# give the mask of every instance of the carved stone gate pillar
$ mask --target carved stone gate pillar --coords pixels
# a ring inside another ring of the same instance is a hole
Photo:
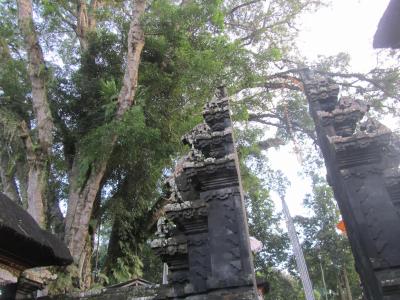
[[[177,197],[175,203],[169,204],[165,207],[166,216],[168,220],[173,222],[175,227],[165,237],[153,241],[152,246],[170,267],[170,284],[161,289],[158,299],[232,299],[252,300],[257,299],[255,285],[254,271],[250,247],[247,222],[243,199],[237,155],[234,146],[229,108],[229,100],[222,86],[217,92],[215,98],[206,105],[203,113],[205,121],[183,137],[183,142],[191,146],[191,151],[176,167],[174,175],[175,186]],[[173,257],[177,257],[183,267],[178,272]],[[180,252],[175,241],[177,237],[184,241]]]
[[[367,299],[374,300],[391,300],[400,299],[400,216],[399,212],[400,188],[399,163],[400,159],[399,146],[399,137],[374,119],[367,119],[364,123],[359,123],[369,108],[361,101],[344,98],[338,100],[339,87],[330,79],[315,75],[311,72],[304,72],[303,77],[303,82],[309,104],[310,112],[314,120],[317,135],[318,143],[324,157],[327,173],[328,182],[332,187],[345,223],[352,250],[355,258],[356,268],[360,276]]]

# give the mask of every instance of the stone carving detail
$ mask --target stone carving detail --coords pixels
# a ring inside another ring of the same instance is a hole
[[[229,108],[229,100],[224,87],[219,87],[212,100],[205,105],[203,114],[205,123],[200,124],[182,137],[182,142],[190,147],[189,154],[180,160],[175,168],[172,181],[178,200],[165,206],[165,218],[159,221],[157,239],[152,242],[152,247],[169,266],[169,285],[162,286],[156,299],[195,299],[226,299],[257,299],[255,288],[254,271],[250,249],[247,223],[240,183],[237,156],[234,146]]]
[[[338,100],[339,87],[329,78],[324,78],[308,71],[302,74],[305,91],[308,99],[311,114],[314,120],[319,144],[325,160],[329,182],[333,189],[344,220],[355,259],[357,269],[360,275],[366,298],[371,300],[380,299],[389,300],[400,299],[400,175],[399,171],[400,153],[400,138],[376,120],[369,118],[364,122],[360,122],[370,108],[361,101],[348,98]]]

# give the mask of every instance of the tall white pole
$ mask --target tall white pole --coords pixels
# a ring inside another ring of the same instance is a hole
[[[163,263],[163,268],[162,283],[163,285],[168,284],[168,265],[165,263]]]
[[[301,279],[305,294],[307,300],[315,300],[314,297],[312,284],[309,275],[307,267],[305,262],[304,255],[299,242],[292,218],[286,203],[282,196],[282,205],[284,214],[286,218],[286,222],[289,236],[293,249],[296,261],[298,271]]]

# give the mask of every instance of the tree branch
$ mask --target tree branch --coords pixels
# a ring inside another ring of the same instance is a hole
[[[268,150],[269,148],[276,147],[286,144],[283,141],[283,140],[276,138],[271,138],[263,141],[258,142],[258,146],[263,150]]]
[[[121,88],[118,98],[117,118],[121,118],[126,111],[134,104],[134,99],[137,87],[138,72],[140,61],[141,53],[144,46],[144,33],[140,23],[141,18],[145,12],[146,0],[137,0],[132,2],[134,6],[132,14],[132,18],[128,35],[128,44],[127,63],[123,80],[123,85]]]
[[[236,11],[247,6],[254,4],[258,2],[260,2],[263,0],[251,0],[253,1],[245,2],[234,7],[230,10],[228,14],[231,15]]]
[[[257,122],[266,125],[273,126],[279,128],[284,128],[287,132],[288,130],[288,125],[285,119],[282,117],[275,114],[265,113],[261,114],[249,114],[248,121],[253,122]],[[312,139],[315,143],[316,141],[316,136],[314,131],[305,128],[300,124],[296,121],[292,120],[289,122],[291,122],[293,129],[297,131],[302,132]],[[278,123],[274,122],[264,119],[269,119],[274,119],[278,120]]]

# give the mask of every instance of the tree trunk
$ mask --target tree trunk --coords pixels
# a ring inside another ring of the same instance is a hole
[[[28,212],[42,228],[46,228],[46,221],[47,199],[46,195],[47,191],[48,175],[48,167],[46,159],[42,158],[37,158],[29,162],[28,183],[27,191],[28,197]]]
[[[130,25],[130,29],[128,35],[128,44],[127,63],[122,85],[118,98],[117,118],[121,118],[126,111],[134,104],[134,98],[137,88],[138,72],[141,53],[144,46],[144,33],[141,27],[140,21],[145,9],[146,4],[146,0],[137,0],[133,2],[132,19]]]
[[[81,0],[77,0],[77,10],[76,14],[77,20],[77,24],[75,28],[75,32],[78,38],[81,48],[82,52],[86,52],[89,46],[89,42],[88,37],[89,33],[95,30],[97,22],[95,16],[95,12],[99,5],[99,1],[95,0],[90,1],[89,7],[87,1]]]
[[[82,52],[85,52],[88,48],[87,34],[88,30],[88,12],[87,5],[85,1],[78,1],[77,14],[77,21],[76,32],[78,39],[79,40]]]
[[[136,186],[141,184],[141,175],[134,172],[125,175],[124,179],[120,184],[118,190],[108,201],[115,204],[119,208],[115,213],[113,217],[112,228],[108,245],[106,258],[103,269],[104,274],[110,278],[114,277],[114,270],[118,263],[118,258],[124,258],[123,246],[129,245],[132,250],[135,246],[138,250],[144,244],[156,225],[157,221],[164,213],[164,206],[175,200],[171,185],[167,185],[163,187],[162,195],[157,200],[149,211],[141,215],[140,219],[134,219],[124,214],[120,214],[119,211],[135,211],[136,205],[134,198],[130,199],[134,201],[126,201],[127,195],[132,195],[132,190],[136,190]],[[131,222],[138,224],[142,224],[142,230],[135,232],[135,227],[127,228],[127,223]],[[125,231],[129,230],[129,234]]]
[[[121,248],[119,242],[120,220],[118,217],[113,219],[112,228],[109,241],[108,243],[107,254],[103,270],[104,274],[110,278],[111,278],[113,269],[117,262],[117,258],[121,256]]]
[[[16,203],[21,203],[20,198],[18,192],[17,186],[15,181],[14,174],[9,174],[9,158],[7,153],[2,153],[0,156],[0,178],[2,186],[2,190],[5,195],[6,195]]]
[[[92,235],[89,235],[86,242],[83,253],[80,259],[78,266],[79,272],[81,279],[80,285],[80,289],[86,290],[90,288],[91,286],[92,281],[91,272],[91,262],[93,250],[92,243]]]
[[[78,183],[79,169],[79,159],[77,159],[73,167],[70,177],[73,181],[70,188],[68,208],[66,217],[65,234],[65,241],[74,259],[74,263],[78,266],[79,284],[81,289],[85,289],[90,288],[91,280],[91,261],[93,238],[93,233],[89,235],[89,227],[92,216],[93,207],[97,198],[99,200],[102,180],[106,171],[106,163],[101,163],[99,167],[103,169],[92,170],[84,187],[81,189]]]
[[[346,292],[346,296],[347,300],[352,300],[352,295],[349,283],[346,267],[343,267],[343,275],[345,286]]]
[[[70,187],[67,214],[65,220],[65,237],[64,239],[74,259],[75,263],[79,262],[85,247],[88,235],[89,223],[91,218],[93,205],[96,198],[96,196],[100,189],[100,185],[106,170],[106,162],[102,162],[96,167],[92,167],[83,188],[79,183],[79,157],[76,157],[73,167],[70,174]]]
[[[18,0],[18,9],[19,25],[24,38],[25,45],[28,57],[28,71],[32,87],[32,99],[33,109],[37,123],[38,139],[41,149],[45,154],[50,154],[53,141],[53,137],[52,132],[54,127],[49,104],[47,99],[46,78],[46,68],[43,53],[37,37],[32,16],[32,0]]]
[[[79,183],[79,154],[74,159],[74,165],[71,171],[70,182],[70,190],[67,214],[66,219],[66,229],[65,240],[70,250],[76,264],[78,264],[84,252],[86,243],[88,239],[88,230],[94,201],[100,188],[100,184],[106,171],[107,163],[107,159],[101,162],[92,165],[85,182],[82,187]],[[128,38],[128,43],[127,64],[125,72],[123,84],[118,99],[117,118],[121,119],[124,114],[134,103],[134,98],[137,85],[138,71],[141,53],[144,45],[144,34],[140,24],[140,20],[144,13],[146,1],[144,0],[131,1],[133,5],[132,18]],[[111,150],[117,139],[115,135],[110,142],[112,146]]]
[[[46,215],[47,205],[46,196],[48,184],[48,171],[49,167],[48,162],[48,156],[39,149],[36,149],[33,143],[25,121],[21,122],[21,132],[22,130],[21,139],[23,140],[26,150],[27,165],[28,165],[27,185],[26,190],[28,199],[27,204],[27,210],[35,220],[42,228],[46,228]]]
[[[22,125],[24,133],[23,138],[27,153],[27,159],[29,168],[27,193],[28,195],[28,211],[38,223],[40,226],[45,227],[46,219],[45,217],[47,181],[49,163],[48,162],[53,142],[53,137],[52,133],[54,126],[47,97],[46,80],[46,68],[43,54],[34,26],[31,0],[17,0],[19,26],[23,36],[28,58],[28,72],[32,87],[32,101],[34,116],[36,120],[36,126],[38,146],[33,143],[28,129],[25,123]]]
[[[340,300],[346,300],[345,294],[344,293],[342,285],[343,286],[342,282],[341,273],[342,272],[339,272],[339,276],[338,280],[339,278],[338,286],[338,290],[340,298]]]

